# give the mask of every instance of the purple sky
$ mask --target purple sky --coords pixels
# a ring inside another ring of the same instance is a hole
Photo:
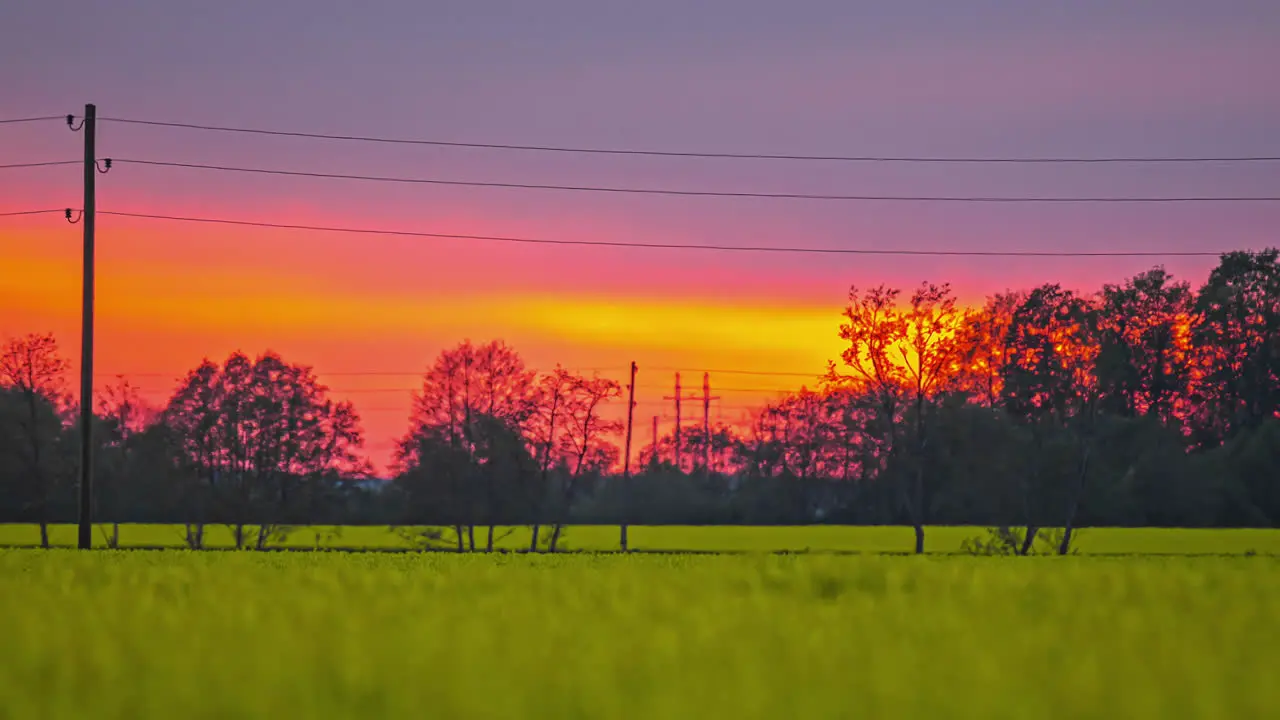
[[[768,153],[1043,156],[1280,154],[1280,2],[1235,0],[882,2],[561,2],[335,2],[331,0],[224,0],[219,2],[10,0],[0,14],[0,116],[73,112],[90,100],[109,116],[470,141]],[[646,197],[363,185],[129,167],[103,181],[104,206],[246,217],[549,237],[873,247],[1004,249],[1221,249],[1276,244],[1280,204],[1153,206],[956,206]],[[103,124],[103,155],[463,179],[791,192],[925,194],[1280,194],[1280,162],[1247,166],[911,166],[591,157],[266,140]],[[740,294],[745,283],[777,296],[839,302],[850,283],[951,280],[969,295],[1059,278],[1069,283],[1121,278],[1155,261],[838,258],[656,252],[538,250],[538,257],[582,289],[695,295]],[[0,157],[20,161],[77,156],[64,130],[26,128],[0,137]],[[14,204],[61,205],[78,169],[60,168],[0,182]],[[503,282],[544,285],[546,277],[520,277],[533,252],[504,248],[458,259],[456,276],[482,285],[498,257],[508,258]],[[1171,270],[1200,278],[1209,260],[1170,260]],[[371,253],[368,273],[402,261]]]

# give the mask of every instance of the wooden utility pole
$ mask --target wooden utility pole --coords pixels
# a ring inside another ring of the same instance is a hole
[[[659,418],[656,414],[652,419],[652,442],[651,467],[656,470],[659,464],[658,426],[659,422]]]
[[[677,471],[682,471],[682,400],[699,400],[700,396],[694,395],[684,396],[682,392],[680,373],[676,372],[675,377],[675,391],[674,396],[665,396],[663,400],[674,400],[675,404],[674,457],[675,464]],[[707,387],[708,379],[704,373],[704,396],[710,396]]]
[[[676,371],[675,376],[675,389],[674,396],[669,396],[662,398],[665,400],[674,400],[675,404],[675,415],[674,446],[673,450],[675,467],[678,472],[681,470],[681,426],[682,422],[681,413],[681,401],[682,397],[680,373]]]
[[[630,381],[628,387],[629,394],[624,456],[624,481],[626,485],[623,495],[624,499],[629,494],[625,491],[629,488],[632,433],[633,429],[633,413],[635,406],[635,386],[637,370],[636,362],[632,361],[630,367]],[[628,548],[626,508],[624,506],[622,522],[620,526],[620,542],[622,551],[626,552]]]
[[[94,450],[92,437],[93,413],[94,310],[96,178],[96,105],[86,103],[82,128],[84,133],[83,198],[82,216],[83,228],[83,263],[82,326],[80,412],[81,465],[80,474],[78,525],[78,549],[92,548],[92,518]]]
[[[712,400],[717,400],[720,398],[711,396],[710,391],[709,373],[704,372],[703,393],[704,423],[704,469],[709,477],[711,470],[711,447],[712,441],[709,422],[710,404]]]
[[[633,413],[635,406],[635,383],[637,371],[637,364],[633,361],[630,367],[630,382],[628,386],[629,395],[624,457],[624,477],[630,477],[630,472],[631,448],[633,428]]]

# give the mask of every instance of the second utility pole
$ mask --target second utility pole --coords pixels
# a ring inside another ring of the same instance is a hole
[[[632,361],[630,367],[630,382],[628,386],[628,405],[624,457],[624,498],[629,497],[631,448],[633,424],[633,413],[635,406],[635,385],[637,369],[636,363]],[[622,521],[620,525],[620,542],[622,551],[626,552],[628,548],[626,508],[624,506]]]
[[[675,372],[675,391],[674,396],[663,397],[664,400],[674,400],[675,404],[675,413],[674,446],[673,450],[676,472],[681,472],[682,466],[681,439],[681,406],[682,392],[680,380],[680,372]]]
[[[704,372],[703,389],[704,429],[704,470],[709,478],[711,473],[712,439],[709,420],[710,404],[712,400],[718,400],[721,398],[710,396],[710,390],[709,373]]]
[[[97,173],[95,140],[96,130],[96,105],[86,103],[82,129],[85,137],[84,152],[84,195],[82,211],[83,233],[83,271],[80,421],[81,457],[78,526],[78,549],[90,549],[92,545],[92,488],[94,457],[92,435],[93,413],[94,305],[94,285],[96,178]]]
[[[659,417],[656,415],[652,417],[652,451],[650,460],[651,470],[656,471],[659,464],[659,436],[658,431]]]

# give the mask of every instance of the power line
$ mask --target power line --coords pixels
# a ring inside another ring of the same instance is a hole
[[[43,116],[27,117],[0,119],[0,125],[36,122],[52,120],[65,120],[66,115],[54,115],[52,116]]]
[[[1223,252],[1215,251],[977,251],[869,249],[762,246],[744,246],[705,244],[648,243],[619,241],[563,240],[558,239],[493,236],[311,225],[183,216],[100,210],[98,215],[182,222],[350,234],[486,241],[550,245],[656,249],[849,255],[964,256],[987,257],[1219,257]]]
[[[851,195],[694,190],[605,186],[586,186],[455,180],[329,173],[133,159],[113,158],[114,163],[297,177],[390,183],[514,189],[701,197],[877,202],[1030,203],[1180,203],[1203,202],[1279,202],[1280,196],[1228,196],[1130,197],[1119,196],[1073,197],[1034,196],[1024,197],[976,196],[921,196]]]
[[[311,369],[318,375],[328,377],[407,377],[422,378],[428,370],[404,371],[326,371]],[[175,372],[134,372],[103,371],[95,372],[95,376],[103,377],[144,378],[170,378],[181,379],[185,377],[187,371]],[[626,368],[618,367],[564,367],[563,369],[572,372],[625,372]],[[421,390],[420,385],[410,389]]]
[[[414,387],[357,388],[327,387],[328,392],[343,394],[366,394],[415,393],[421,391],[421,386]],[[730,387],[726,388],[718,388],[716,392],[753,393],[788,393],[795,392],[794,388],[764,387]],[[663,388],[652,385],[641,385],[638,389],[657,391]]]
[[[67,212],[66,208],[61,208],[57,209],[35,210],[0,212],[0,217],[22,216],[26,216],[57,213],[60,214]]]
[[[329,392],[358,394],[411,393],[422,391],[421,385],[410,386],[363,388],[330,387],[326,388]],[[133,378],[166,379],[181,380],[183,376],[179,373],[168,374],[152,373],[95,373],[95,377],[121,377],[126,380]],[[723,387],[717,388],[717,392],[751,393],[787,393],[794,392],[796,388],[774,387]],[[637,389],[649,391],[665,391],[665,386],[650,384],[640,384]],[[340,373],[330,373],[316,372],[317,376],[336,377],[347,376]]]
[[[283,137],[392,144],[537,152],[717,159],[895,163],[1012,164],[1089,164],[1112,163],[1231,163],[1280,161],[1280,156],[1131,157],[964,157],[816,155],[646,150],[619,148],[606,148],[467,142],[275,130],[160,121],[130,118],[98,118],[102,121],[148,126]]]
[[[741,410],[758,410],[768,404],[763,402],[758,404],[730,403],[722,403],[717,401],[718,408],[732,410],[736,409]],[[639,406],[652,407],[668,407],[671,403],[667,400],[647,400],[637,399],[635,403]],[[701,396],[691,395],[685,398],[687,400],[698,400]],[[664,414],[662,419],[669,419],[674,420],[673,416]]]
[[[356,403],[356,407],[361,413],[372,412],[412,412],[412,402],[397,406],[383,405],[366,405],[361,401]],[[768,400],[762,400],[757,403],[749,403],[745,402],[729,403],[719,402],[719,406],[724,409],[733,409],[756,410],[768,405]],[[666,407],[670,404],[666,401],[639,397],[635,400],[637,405],[644,406]],[[337,394],[361,393],[358,389],[327,388],[327,392]],[[169,389],[163,389],[148,387],[140,387],[136,390],[145,393],[167,393]],[[620,401],[624,406],[626,402],[616,399],[609,407],[617,407]],[[386,398],[370,399],[370,402],[386,402]],[[788,392],[783,390],[776,390],[780,392]]]
[[[185,373],[179,372],[166,373],[158,372],[103,372],[95,373],[95,377],[106,378],[173,380],[180,381],[185,377]],[[323,378],[334,377],[422,377],[424,371],[410,372],[361,371],[331,372],[315,371],[316,375]],[[344,394],[409,393],[421,391],[421,385],[410,386],[362,388],[328,387],[327,391]],[[740,370],[685,370],[685,372],[703,372],[715,374],[746,375],[768,375],[800,378],[821,379],[821,376],[811,373]],[[740,386],[718,388],[718,391],[740,393],[794,393],[798,388],[783,387]],[[573,372],[608,371],[626,372],[621,368],[564,368]],[[636,389],[648,391],[666,391],[665,385],[639,384]],[[650,367],[654,371],[667,371],[671,368]]]
[[[796,388],[766,387],[718,387],[715,392],[752,393],[788,393],[795,392]],[[665,387],[651,383],[638,385],[637,389],[649,391],[666,391]]]
[[[84,162],[81,160],[69,160],[65,161],[56,161],[25,163],[20,163],[0,165],[0,169],[7,169],[30,168],[67,165],[79,165]]]
[[[671,367],[650,367],[649,370],[665,372],[706,372],[714,374],[733,374],[767,376],[793,377],[821,379],[826,376],[820,373],[808,373],[781,371],[758,371],[750,370],[693,368]]]
[[[357,389],[335,388],[329,387],[325,391],[337,395],[378,393],[379,392],[416,392],[421,388],[407,389]],[[355,403],[359,412],[412,412],[412,403],[396,406],[363,405],[363,401]],[[718,403],[722,409],[758,409],[770,403],[767,399],[756,403],[739,402],[735,403]],[[636,399],[637,405],[666,407],[669,403],[665,401],[640,397]],[[135,387],[141,393],[168,393],[170,389],[164,389],[153,387]],[[759,389],[760,392],[792,393],[796,391],[774,388]],[[372,401],[381,401],[385,402],[388,398],[377,398]],[[747,391],[747,388],[735,388],[734,391]],[[610,407],[616,407],[618,403],[614,402]],[[697,395],[689,398],[698,399]]]

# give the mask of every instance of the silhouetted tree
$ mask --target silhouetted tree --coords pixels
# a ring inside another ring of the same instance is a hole
[[[417,461],[416,454],[426,441],[433,443],[442,441],[462,450],[473,459],[475,455],[475,421],[480,415],[505,424],[514,432],[521,432],[535,414],[535,373],[525,368],[523,361],[515,351],[499,340],[478,346],[467,341],[441,353],[424,377],[421,392],[415,393],[409,433],[401,442],[400,458],[401,466],[410,468]],[[471,549],[475,549],[474,533],[475,515],[488,513],[477,501],[466,504],[474,515],[460,518],[456,528],[459,535],[466,531]]]
[[[968,314],[956,335],[959,366],[947,389],[965,393],[990,408],[997,407],[1000,401],[1004,374],[1009,355],[1008,344],[1010,327],[1015,312],[1025,298],[1025,293],[1011,291],[990,296],[983,307]]]
[[[120,520],[130,509],[146,501],[133,492],[139,483],[135,477],[139,438],[154,421],[160,412],[145,403],[137,387],[118,377],[116,382],[105,387],[98,396],[97,420],[101,430],[95,433],[95,439],[98,444],[95,492],[96,514],[111,520],[112,532],[107,538],[108,547],[118,547]]]
[[[253,361],[236,352],[219,368],[207,360],[189,374],[167,405],[165,419],[180,439],[184,462],[209,491],[204,499],[214,501],[216,514],[232,526],[237,547],[245,546],[245,526],[257,519],[259,528],[256,546],[262,549],[287,520],[300,519],[295,509],[308,507],[307,484],[321,481],[326,474],[341,471],[358,472],[364,468],[356,452],[364,445],[357,414],[349,403],[333,403],[309,367],[288,364],[272,352]],[[200,516],[196,532],[202,533],[204,516]]]
[[[1256,428],[1280,414],[1280,250],[1272,249],[1258,253],[1236,252],[1224,254],[1198,294],[1195,304],[1196,321],[1192,334],[1198,353],[1197,381],[1195,385],[1195,425],[1200,446],[1212,446],[1230,438],[1242,430]]]
[[[1067,530],[1062,551],[1065,555],[1088,471],[1098,398],[1096,367],[1098,353],[1096,309],[1086,300],[1052,283],[1033,289],[1015,312],[1008,334],[1009,359],[1006,364],[1002,395],[1005,409],[1028,424],[1033,441],[1023,496],[1027,527],[1023,553],[1029,549],[1039,528],[1045,525],[1050,517],[1062,518]],[[1077,471],[1058,478],[1061,464],[1045,462],[1056,441],[1070,438]]]
[[[460,345],[439,354],[415,396],[412,424],[400,444],[396,481],[385,488],[356,482],[368,469],[358,458],[359,422],[351,405],[330,402],[310,371],[270,355],[254,361],[240,354],[193,369],[156,418],[144,419],[137,391],[124,383],[107,388],[97,402],[97,496],[102,518],[187,522],[190,546],[201,547],[205,522],[228,523],[244,545],[246,523],[260,523],[259,546],[277,529],[301,522],[447,523],[455,527],[458,550],[476,549],[475,524],[489,525],[488,549],[494,549],[497,525],[532,524],[534,548],[563,545],[563,528],[570,522],[741,523],[911,523],[922,551],[925,522],[989,524],[996,550],[1021,553],[1048,543],[1065,552],[1077,525],[1276,525],[1280,515],[1280,251],[1227,253],[1198,292],[1158,267],[1088,295],[1052,285],[996,295],[971,312],[960,311],[946,286],[923,285],[908,299],[890,288],[852,289],[840,328],[845,350],[820,387],[781,394],[735,426],[681,427],[679,449],[671,432],[641,450],[640,470],[624,483],[618,475],[617,414],[604,409],[621,394],[615,382],[556,369],[539,376],[502,342]],[[78,428],[64,421],[73,408],[60,384],[66,369],[48,335],[6,342],[0,367],[0,520],[49,523],[71,518]],[[706,473],[673,466],[672,457],[702,458],[708,448],[715,459]],[[549,521],[557,530],[540,540],[538,530]]]
[[[535,408],[530,426],[531,435],[538,454],[539,472],[538,492],[531,507],[533,524],[531,530],[530,552],[538,549],[540,527],[544,502],[549,488],[549,471],[561,445],[559,439],[567,423],[567,403],[577,378],[558,364],[554,370],[537,380]]]
[[[860,295],[852,288],[840,334],[849,345],[842,354],[843,364],[854,372],[843,377],[831,368],[831,380],[848,382],[877,398],[887,433],[886,468],[899,461],[895,471],[902,502],[916,534],[915,552],[923,553],[927,503],[924,455],[928,440],[928,405],[937,393],[948,387],[958,372],[963,359],[957,334],[963,330],[964,313],[959,310],[948,285],[922,284],[912,295],[905,310],[897,307],[898,290],[879,287]],[[912,420],[913,453],[902,454],[901,416],[909,409]]]
[[[39,524],[42,547],[49,547],[50,506],[61,474],[58,445],[63,431],[62,412],[69,404],[64,385],[69,363],[60,356],[55,338],[50,334],[32,334],[8,340],[0,349],[0,390],[4,396],[0,401],[0,419],[6,426],[2,431],[10,446],[6,454],[15,461],[9,468],[18,501]]]
[[[1107,412],[1127,417],[1152,414],[1167,423],[1174,421],[1175,411],[1187,396],[1191,365],[1192,295],[1188,284],[1175,282],[1163,268],[1157,267],[1127,280],[1123,285],[1106,285],[1103,289],[1098,310],[1099,341],[1098,376],[1103,407]]]
[[[555,552],[563,530],[564,520],[585,473],[602,473],[615,465],[619,457],[618,448],[605,439],[611,434],[622,430],[622,422],[603,419],[601,412],[606,402],[621,397],[621,387],[617,381],[599,377],[586,378],[578,376],[572,379],[564,405],[566,420],[564,433],[560,435],[560,451],[565,460],[566,474],[563,480],[560,516],[553,529],[549,550]]]

